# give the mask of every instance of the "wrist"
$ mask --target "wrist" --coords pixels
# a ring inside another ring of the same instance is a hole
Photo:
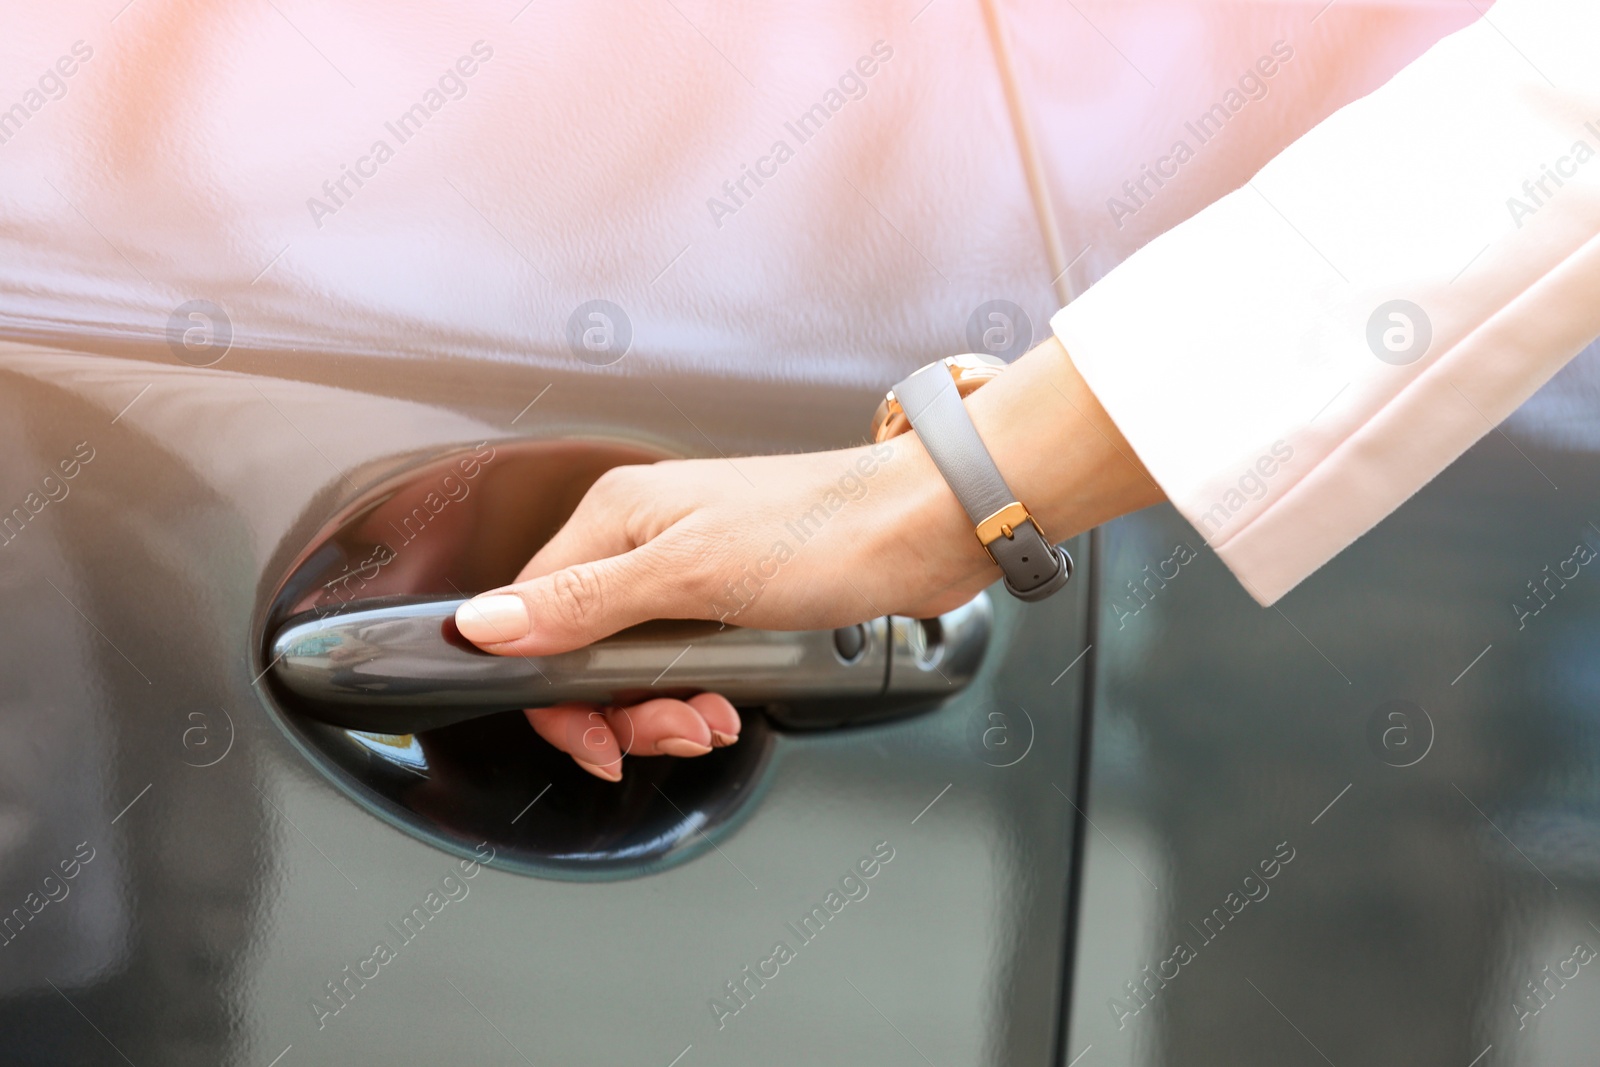
[[[1053,335],[966,399],[967,412],[1015,499],[1024,504],[1047,539],[1057,544],[1107,520],[1165,498],[1078,372],[1058,340]],[[973,524],[916,433],[904,433],[885,442],[894,452],[883,463],[894,489],[892,507],[879,515],[874,554],[891,551],[911,570],[923,575],[921,586],[931,592],[965,590],[962,599],[995,578],[995,563],[979,539]]]
[[[882,534],[927,575],[929,581],[943,588],[980,588],[992,581],[994,565],[975,533],[973,524],[916,434],[909,431],[885,442],[895,451],[884,467],[892,474],[896,502]]]
[[[1052,335],[967,399],[968,410],[1004,478],[1052,541],[1061,542],[1106,521],[1165,499],[1162,493],[1073,364],[1059,340]]]

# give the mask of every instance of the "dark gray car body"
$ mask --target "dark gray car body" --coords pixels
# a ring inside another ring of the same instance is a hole
[[[15,70],[49,69],[82,38],[94,52],[2,146],[9,204],[0,287],[0,508],[26,512],[1,548],[0,920],[22,908],[0,949],[0,1060],[22,1064],[102,1063],[767,1063],[1440,1062],[1561,1063],[1596,1036],[1587,967],[1519,1031],[1511,1004],[1594,932],[1596,577],[1586,569],[1520,630],[1510,605],[1596,531],[1594,364],[1583,360],[1400,512],[1272,610],[1257,609],[1203,549],[1143,604],[1125,589],[1195,536],[1166,508],[1131,517],[1073,545],[1080,576],[1049,604],[1023,608],[1000,595],[990,655],[971,690],[922,714],[858,729],[746,734],[767,747],[736,782],[710,763],[637,776],[723,805],[673,816],[652,793],[604,808],[558,767],[505,804],[482,847],[418,828],[499,752],[417,761],[306,729],[266,676],[272,607],[333,520],[392,480],[478,448],[550,447],[549,479],[503,480],[441,518],[480,531],[512,511],[556,524],[606,454],[726,456],[854,444],[884,386],[924,361],[965,347],[970,315],[993,299],[1014,303],[1037,339],[1053,306],[1052,279],[979,8],[956,4],[742,16],[659,3],[591,9],[260,11],[140,0],[129,8],[30,15],[7,49]],[[1239,181],[1282,144],[1474,15],[1462,5],[1167,4],[1003,8],[1055,192],[1074,290]],[[1124,227],[1107,218],[1105,198],[1278,39],[1299,57],[1219,145]],[[558,823],[613,860],[656,818],[685,844],[662,861],[555,879],[506,863],[493,835],[527,843]],[[875,54],[864,88],[730,215],[708,209],[799,113]],[[481,567],[441,532],[383,572],[398,592],[499,583],[536,524]],[[593,299],[623,308],[632,338],[620,359],[583,359],[569,321]],[[475,71],[403,144],[385,126],[466,65]],[[1136,1002],[1127,990],[1192,937],[1195,958]],[[1233,912],[1234,889],[1283,848],[1269,894]],[[1387,700],[1425,710],[1433,745],[1408,767],[1422,719],[1388,720]],[[320,185],[364,165],[378,169],[335,201]],[[791,928],[820,905],[831,917],[810,940]],[[752,983],[781,940],[795,958]],[[394,156],[363,165],[384,137]]]

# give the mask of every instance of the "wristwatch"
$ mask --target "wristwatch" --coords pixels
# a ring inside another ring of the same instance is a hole
[[[880,404],[872,420],[873,439],[879,443],[912,428],[974,525],[976,537],[1003,572],[1007,591],[1025,602],[1044,599],[1064,586],[1071,576],[1072,560],[1064,548],[1051,544],[1036,520],[1008,486],[969,417],[962,399],[999,374],[1007,364],[990,355],[966,354],[946,358],[924,366],[895,385]]]

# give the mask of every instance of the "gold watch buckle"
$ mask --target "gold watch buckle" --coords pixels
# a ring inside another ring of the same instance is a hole
[[[1002,536],[1009,540],[1014,538],[1015,531],[1023,522],[1032,522],[1043,538],[1044,532],[1025,505],[1018,501],[1013,501],[982,520],[975,527],[976,535],[987,551],[990,544]]]

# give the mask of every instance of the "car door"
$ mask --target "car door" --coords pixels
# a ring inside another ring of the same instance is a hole
[[[3,457],[6,712],[3,907],[5,1058],[16,1063],[335,1063],[461,1059],[548,1063],[1048,1063],[1059,1047],[1089,583],[1026,611],[998,595],[972,683],[863,726],[853,711],[803,723],[752,704],[741,743],[704,761],[635,760],[620,787],[588,780],[542,748],[515,713],[425,733],[344,730],[317,722],[275,679],[271,640],[291,607],[342,607],[381,594],[457,596],[507,580],[607,466],[670,456],[724,457],[859,443],[882,388],[923,362],[979,342],[1011,357],[1045,329],[1051,281],[977,9],[787,12],[753,25],[707,6],[642,4],[583,10],[507,4],[474,9],[195,5],[141,0],[32,14],[6,47],[25,115],[7,130]],[[670,668],[691,683],[696,652]]]
[[[1110,570],[1081,542],[1069,592],[1024,612],[997,595],[982,666],[962,692],[865,725],[752,708],[740,747],[697,764],[640,766],[615,794],[575,777],[507,717],[413,735],[329,728],[277,686],[270,651],[276,627],[309,594],[336,608],[382,592],[453,596],[502,581],[607,464],[676,455],[719,456],[853,444],[883,388],[926,360],[967,348],[1014,356],[1043,334],[1049,312],[1151,238],[1241,182],[1280,146],[1475,14],[1456,4],[997,4],[1009,51],[974,4],[840,5],[750,16],[678,1],[559,9],[517,2],[471,9],[194,5],[138,0],[31,13],[1,47],[17,75],[0,127],[8,210],[0,270],[6,660],[4,1027],[15,1062],[310,1063],[493,1055],[508,1062],[1040,1063],[1157,1055],[1188,1062],[1221,1025],[1236,1041],[1263,1040],[1260,1007],[1200,981],[1170,991],[1131,1033],[1103,1021],[1106,975],[1127,1011],[1166,899],[1215,903],[1206,844],[1234,809],[1214,809],[1169,711],[1207,669],[1230,694],[1257,678],[1260,625],[1210,561],[1142,611],[1143,645],[1121,636],[1124,584],[1171,557],[1185,532],[1157,513],[1112,528]],[[1189,818],[1178,899],[1127,824]],[[1221,104],[1231,116],[1174,181],[1147,178],[1183,128]],[[1218,654],[1194,675],[1158,621],[1182,602]],[[1083,693],[1102,655],[1092,798],[1080,773]],[[1279,862],[1275,826],[1214,861]],[[1329,681],[1287,658],[1283,685],[1296,699]],[[1283,748],[1250,748],[1240,720],[1237,757],[1270,774]],[[1263,1000],[1320,941],[1278,955]],[[1172,676],[1131,704],[1127,685]],[[1290,750],[1323,736],[1285,727]]]

